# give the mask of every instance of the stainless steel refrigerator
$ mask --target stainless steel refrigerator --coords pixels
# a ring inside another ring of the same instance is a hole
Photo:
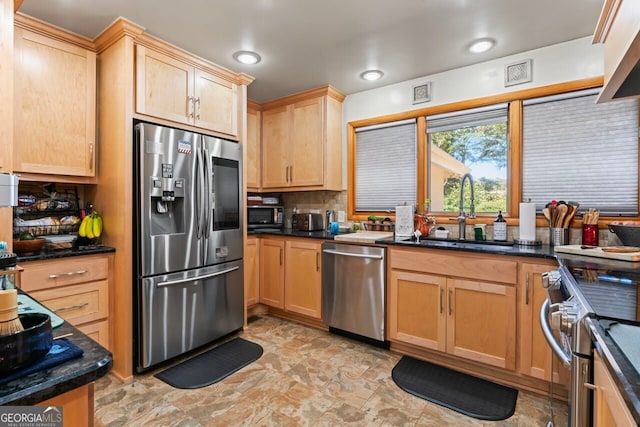
[[[136,235],[134,253],[134,330],[136,371],[141,372],[154,365],[211,342],[242,327],[244,322],[242,199],[242,151],[238,143],[182,130],[140,122],[135,125],[134,173],[136,177],[134,227]]]

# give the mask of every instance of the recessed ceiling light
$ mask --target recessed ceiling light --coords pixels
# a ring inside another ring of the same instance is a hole
[[[495,39],[489,38],[481,38],[473,41],[468,47],[468,51],[472,53],[480,53],[485,52],[491,49],[496,43]]]
[[[378,80],[383,77],[384,73],[382,71],[378,70],[368,70],[360,74],[361,78],[368,81],[374,81]]]
[[[250,65],[259,63],[261,61],[261,57],[257,53],[250,51],[238,51],[233,54],[233,58],[237,61],[241,63]]]

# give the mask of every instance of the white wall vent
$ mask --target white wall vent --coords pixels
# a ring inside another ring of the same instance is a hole
[[[416,104],[431,101],[431,81],[423,83],[413,86],[412,91],[412,104]]]
[[[532,81],[532,59],[529,59],[505,65],[504,78],[505,80],[504,87],[525,83]]]

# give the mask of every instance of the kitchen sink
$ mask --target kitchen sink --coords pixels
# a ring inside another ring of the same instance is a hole
[[[419,242],[413,242],[414,244],[431,247],[449,247],[453,248],[457,247],[462,248],[483,248],[487,250],[499,250],[509,248],[513,246],[514,242],[504,241],[506,242],[490,241],[462,240],[458,239],[440,239],[429,237],[425,238],[421,238]],[[405,242],[412,242],[410,238],[402,240]]]

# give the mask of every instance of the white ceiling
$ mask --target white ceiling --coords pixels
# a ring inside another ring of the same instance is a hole
[[[248,88],[249,98],[261,102],[326,84],[331,84],[346,94],[357,92],[591,35],[605,0],[213,0],[25,0],[19,11],[83,35],[93,38],[120,15],[146,28],[147,32],[232,70],[245,72],[257,78]],[[491,36],[498,44],[489,52],[474,55],[465,51],[471,39]],[[254,66],[241,65],[231,58],[236,50],[255,50],[262,56],[262,61]],[[383,79],[373,83],[362,80],[358,75],[367,68],[378,68],[385,73]]]

